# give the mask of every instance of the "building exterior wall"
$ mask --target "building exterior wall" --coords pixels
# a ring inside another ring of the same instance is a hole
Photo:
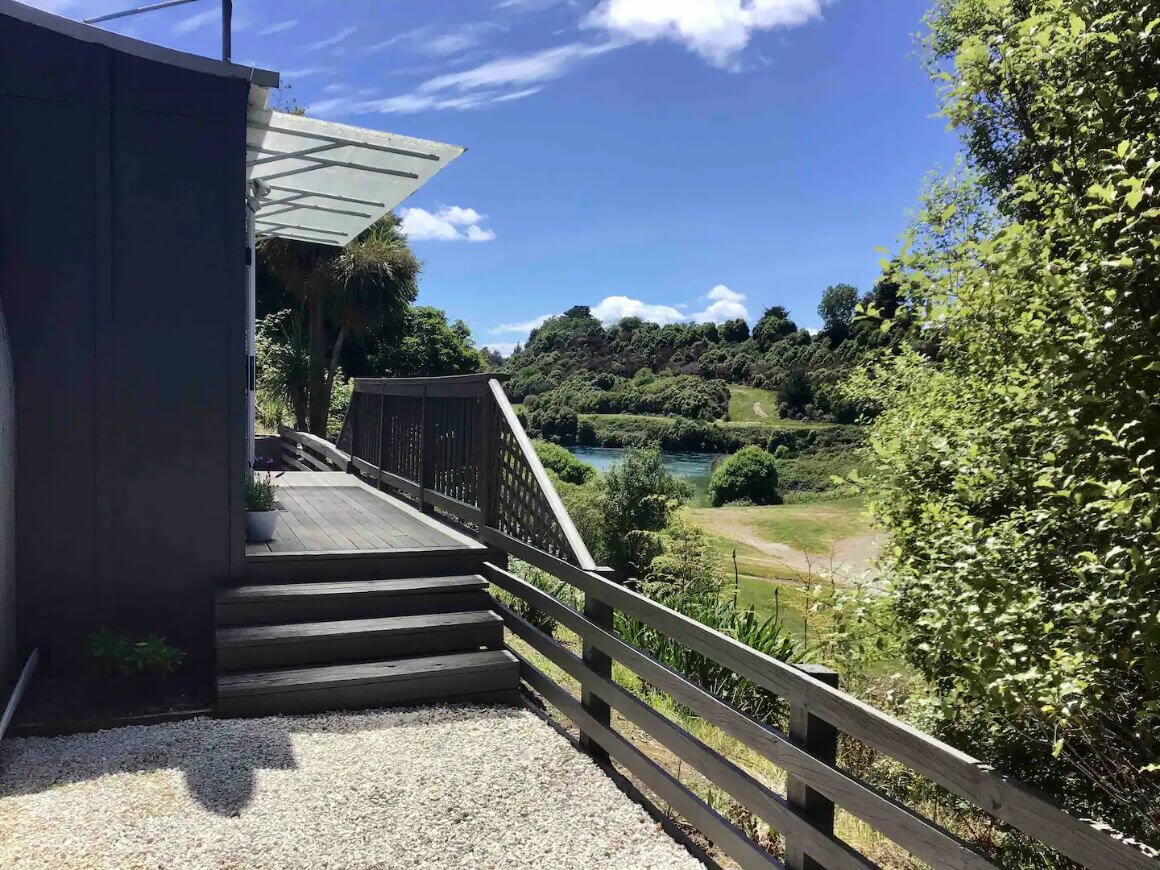
[[[188,654],[179,678],[196,697],[210,700],[213,668],[213,590],[240,557],[240,487],[243,468],[244,186],[246,80],[196,72],[86,42],[0,14],[0,295],[7,313],[15,375],[17,430],[16,563],[19,646],[41,648],[41,667],[55,677],[85,671],[87,638],[102,627],[127,636],[162,635]]]
[[[15,580],[15,442],[16,438],[14,392],[8,337],[2,304],[0,306],[0,708],[6,701],[6,693],[15,678],[16,665]]]

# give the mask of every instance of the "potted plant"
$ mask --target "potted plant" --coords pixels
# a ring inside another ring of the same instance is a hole
[[[250,542],[267,542],[273,539],[277,521],[277,511],[275,507],[276,489],[272,476],[268,473],[264,474],[251,473],[247,478],[245,495],[246,509],[246,539]]]

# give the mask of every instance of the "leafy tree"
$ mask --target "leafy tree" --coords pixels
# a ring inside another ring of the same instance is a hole
[[[779,503],[779,498],[777,490],[778,478],[776,463],[773,456],[762,448],[750,445],[745,447],[723,461],[714,469],[709,486],[709,495],[714,506],[720,506],[730,502],[745,501],[761,505]]]
[[[395,217],[388,214],[344,248],[277,238],[266,239],[257,249],[267,268],[305,307],[308,334],[307,423],[310,433],[325,436],[330,395],[345,340],[383,317],[399,316],[415,297],[421,264],[411,251]]]
[[[657,533],[665,529],[676,508],[691,497],[690,487],[665,469],[658,448],[628,450],[623,461],[613,466],[603,477],[606,510],[603,549],[611,566],[624,576],[642,574],[662,548]]]
[[[779,402],[785,405],[789,410],[801,412],[813,402],[814,395],[812,383],[808,372],[804,367],[794,366],[786,375],[778,391]]]
[[[742,317],[724,322],[720,328],[720,334],[723,341],[730,343],[740,343],[750,339],[750,330],[748,325]]]
[[[884,409],[871,430],[875,475],[870,485],[875,512],[891,539],[883,554],[908,655],[938,691],[937,714],[950,737],[1057,796],[1078,813],[1096,816],[1143,839],[1160,840],[1160,790],[1155,759],[1160,756],[1160,479],[1156,448],[1160,441],[1160,269],[1156,239],[1160,210],[1156,132],[1160,6],[1153,0],[1021,0],[1017,2],[943,0],[930,18],[929,63],[946,80],[944,111],[962,135],[971,166],[948,188],[960,192],[949,201],[936,189],[892,275],[913,307],[919,334],[937,338],[937,354],[902,344],[853,379],[853,394]]]
[[[797,332],[797,326],[790,318],[787,310],[781,306],[774,306],[766,309],[763,315],[755,325],[750,336],[761,351],[767,351],[777,342]]]
[[[374,369],[379,375],[397,377],[426,376],[440,376],[475,373],[482,369],[481,356],[472,344],[470,329],[461,319],[449,323],[445,311],[427,306],[409,306],[402,314],[381,325],[376,336],[378,340],[369,356]]]
[[[823,321],[825,331],[833,345],[840,344],[849,334],[858,302],[858,289],[848,284],[838,284],[827,287],[822,296],[817,310]]]

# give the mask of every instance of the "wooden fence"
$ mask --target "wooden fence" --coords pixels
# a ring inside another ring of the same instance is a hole
[[[352,470],[472,525],[480,539],[501,556],[484,567],[488,579],[500,589],[546,613],[583,640],[581,657],[499,602],[495,604],[508,629],[582,685],[581,700],[522,657],[522,681],[575,724],[590,752],[611,757],[745,869],[781,867],[772,855],[667,772],[612,726],[613,708],[786,838],[786,866],[797,868],[864,868],[876,866],[834,835],[834,808],[842,808],[932,867],[958,869],[996,867],[987,856],[934,822],[836,765],[838,735],[843,732],[1075,862],[1095,870],[1156,870],[1155,852],[1116,835],[1102,825],[1073,817],[1007,775],[839,690],[834,672],[783,663],[619,584],[592,561],[494,375],[436,379],[356,379],[353,400],[339,439],[338,461],[348,453]],[[616,610],[644,623],[786,701],[791,709],[788,732],[755,720],[622,639],[613,629]],[[786,772],[787,786],[784,798],[611,680],[614,660]],[[580,611],[506,570],[506,555],[524,561],[580,591],[584,604]],[[298,444],[329,461],[325,446]]]

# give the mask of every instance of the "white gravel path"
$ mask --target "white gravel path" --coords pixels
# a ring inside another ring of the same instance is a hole
[[[506,868],[691,870],[702,867],[632,802],[592,763],[529,711],[509,707],[435,707],[380,712],[239,720],[204,719],[67,737],[14,739],[0,744],[0,867],[7,868],[421,868]]]

